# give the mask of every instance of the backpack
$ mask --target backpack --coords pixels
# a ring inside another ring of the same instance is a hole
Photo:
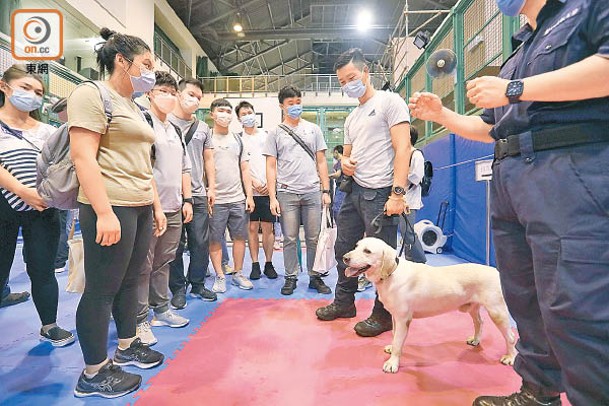
[[[428,197],[431,186],[433,175],[433,164],[429,161],[424,159],[424,174],[419,184],[421,187],[421,197]],[[411,161],[412,159],[412,155],[415,151],[419,151],[424,156],[423,152],[418,149],[414,149],[411,155]],[[411,185],[410,188],[414,188],[414,185]]]
[[[64,122],[46,141],[37,159],[37,170],[36,189],[48,206],[64,210],[78,208],[77,202],[79,183],[73,163],[70,156],[70,148],[68,124]],[[81,84],[90,83],[98,89],[104,107],[104,111],[107,118],[106,132],[112,120],[112,102],[108,90],[99,82],[85,81]]]

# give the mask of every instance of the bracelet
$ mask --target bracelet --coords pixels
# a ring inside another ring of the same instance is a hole
[[[330,190],[322,190],[322,194],[330,194]]]
[[[190,198],[183,198],[183,203],[190,203],[192,206],[193,202],[194,202],[192,197]]]

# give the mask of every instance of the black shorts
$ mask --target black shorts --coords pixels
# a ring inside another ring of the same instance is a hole
[[[254,196],[255,209],[250,215],[250,221],[256,221],[275,223],[277,220],[276,216],[272,215],[270,208],[270,196]]]

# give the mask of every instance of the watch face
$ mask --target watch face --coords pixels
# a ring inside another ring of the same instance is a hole
[[[401,187],[397,186],[395,187],[393,187],[393,192],[396,194],[401,195],[405,194],[405,189]]]
[[[510,82],[508,85],[507,92],[506,94],[508,97],[521,95],[523,90],[523,86],[522,82],[518,81],[513,81],[515,82]]]

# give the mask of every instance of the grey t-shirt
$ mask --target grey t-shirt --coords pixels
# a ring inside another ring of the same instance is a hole
[[[155,159],[153,165],[153,176],[157,186],[157,190],[162,208],[164,212],[175,212],[181,210],[182,206],[182,174],[191,172],[191,165],[190,160],[183,147],[182,140],[173,125],[168,120],[164,123],[159,120],[152,112],[150,112],[153,122],[153,127],[155,135],[154,150]]]
[[[355,181],[361,186],[375,189],[393,185],[395,151],[392,145],[390,130],[393,126],[405,122],[410,122],[410,116],[408,107],[405,101],[397,94],[384,91],[376,91],[375,95],[364,104],[355,108],[346,119],[345,126],[344,145],[352,145],[351,159],[357,162],[354,177]]]
[[[316,163],[306,151],[293,139],[291,135],[282,129],[278,127],[269,132],[263,155],[277,157],[277,191],[284,191],[301,194],[320,190],[320,181]],[[297,127],[292,129],[313,152],[325,151],[327,147],[321,130],[317,125],[301,119]]]
[[[211,132],[207,124],[202,121],[198,121],[198,126],[191,140],[187,146],[187,150],[191,163],[192,168],[191,173],[192,180],[191,184],[192,192],[192,196],[206,196],[206,190],[204,180],[204,159],[203,155],[204,149],[213,149],[211,137]],[[171,122],[181,128],[184,137],[194,120],[187,121],[170,114],[168,117]]]
[[[245,200],[241,178],[241,162],[249,161],[249,156],[246,145],[239,143],[232,132],[225,135],[221,134],[213,133],[212,140],[214,151],[214,158],[216,173],[216,203],[219,204],[233,203]],[[241,160],[239,162],[239,156],[241,148],[243,148]],[[240,137],[240,135],[235,136]]]

